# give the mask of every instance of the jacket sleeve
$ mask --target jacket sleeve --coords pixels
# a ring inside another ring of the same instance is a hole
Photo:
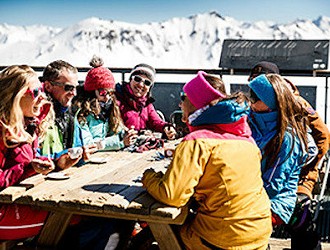
[[[91,132],[87,123],[82,123],[76,126],[80,126],[82,138],[83,145],[87,145],[95,143],[94,142],[92,132]],[[77,131],[78,133],[80,132],[78,131]]]
[[[82,140],[84,145],[87,145],[92,144],[99,140],[103,138],[103,134],[100,133],[100,131],[93,131],[93,129],[90,129],[90,125],[87,123],[83,124],[80,124],[82,135]],[[105,147],[104,150],[118,150],[124,148],[124,144],[122,139],[122,135],[123,131],[121,131],[117,134],[114,134],[104,138]]]
[[[166,204],[178,207],[185,205],[194,194],[194,189],[197,185],[202,175],[210,154],[208,150],[206,150],[203,144],[193,140],[181,142],[176,149],[173,159],[168,169],[164,175],[153,172],[146,172],[143,177],[142,182],[147,191],[157,200]]]
[[[302,193],[312,197],[312,193],[315,184],[318,178],[318,166],[320,162],[323,157],[327,152],[329,150],[330,136],[328,128],[319,115],[311,106],[306,100],[299,96],[299,100],[303,105],[308,113],[309,126],[311,129],[313,138],[318,149],[318,153],[314,159],[310,163],[306,164],[302,167],[301,174],[298,187],[298,193]]]
[[[123,131],[121,131],[118,133],[105,138],[104,140],[105,142],[105,146],[104,150],[118,150],[124,148],[125,146],[123,141],[122,138]]]
[[[313,137],[311,134],[311,130],[308,128],[307,136],[308,142],[308,155],[307,160],[305,164],[305,165],[310,163],[317,157],[318,153],[318,149]]]
[[[150,104],[147,106],[148,110],[148,116],[147,127],[153,131],[158,132],[163,132],[164,128],[168,123],[164,121],[160,118],[153,105],[154,104]]]
[[[74,118],[74,123],[73,140],[73,147],[80,147],[84,146],[83,137],[82,129],[81,128],[79,123],[77,119],[77,117]]]
[[[11,186],[18,183],[22,180],[36,173],[31,166],[30,163],[33,156],[33,151],[31,145],[26,143],[14,148],[6,149],[8,150],[6,156],[3,169],[0,169],[0,189],[7,188],[5,187]]]

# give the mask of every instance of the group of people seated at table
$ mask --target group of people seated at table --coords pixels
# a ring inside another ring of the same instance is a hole
[[[296,86],[280,75],[278,67],[271,62],[259,62],[252,69],[248,80],[249,94],[239,92],[228,95],[221,77],[200,71],[184,85],[179,106],[182,111],[182,121],[186,123],[190,131],[177,146],[169,167],[164,174],[148,168],[143,174],[142,183],[151,196],[163,203],[177,207],[194,204],[193,211],[179,231],[183,246],[187,249],[266,249],[274,226],[289,223],[297,204],[303,200],[312,198],[312,191],[317,178],[318,164],[329,148],[329,130],[315,110],[301,97]],[[0,125],[1,129],[0,150],[0,190],[16,184],[37,173],[46,174],[52,171],[59,171],[75,166],[83,166],[97,150],[123,150],[134,147],[141,132],[155,140],[152,132],[162,133],[162,139],[177,139],[175,125],[161,119],[155,109],[151,92],[156,80],[156,71],[151,65],[141,63],[133,67],[129,75],[129,81],[116,84],[112,72],[104,66],[101,58],[93,57],[90,63],[91,67],[82,86],[78,84],[78,69],[67,62],[58,60],[47,65],[39,78],[32,68],[26,65],[11,65],[0,72]],[[0,240],[37,238],[47,217],[48,212],[16,204],[0,204]],[[100,230],[95,237],[87,237],[86,231],[78,231],[85,237],[77,242],[78,249],[124,249],[134,222],[120,223],[115,220],[105,220],[101,223],[92,219],[76,218],[71,223],[76,225],[82,224],[94,232]],[[314,245],[318,243],[317,237],[303,232],[293,234],[293,249],[301,249],[301,241],[315,238]],[[71,148],[83,148],[77,155],[72,155]],[[116,231],[120,231],[120,237],[112,237]]]

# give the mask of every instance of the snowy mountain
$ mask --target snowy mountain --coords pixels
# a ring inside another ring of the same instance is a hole
[[[28,26],[14,26],[6,24],[0,24],[0,65],[20,64],[24,63],[35,66],[43,66],[56,59],[63,59],[77,66],[86,67],[94,54],[102,56],[107,67],[131,67],[138,63],[143,62],[149,63],[158,68],[217,68],[219,63],[222,44],[223,40],[228,38],[235,39],[330,39],[330,18],[322,16],[315,20],[297,20],[291,23],[283,24],[262,21],[251,23],[238,21],[230,17],[224,17],[215,12],[195,15],[187,18],[175,18],[159,23],[148,23],[140,25],[96,18],[89,18],[67,28],[57,28],[40,25]]]

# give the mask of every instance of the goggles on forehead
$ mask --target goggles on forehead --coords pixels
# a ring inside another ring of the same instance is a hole
[[[102,96],[112,95],[114,92],[113,90],[102,89],[98,89],[99,95]]]
[[[152,82],[150,80],[142,78],[142,77],[138,75],[134,75],[136,76],[133,76],[133,80],[138,83],[142,82],[147,86],[151,86],[152,84]]]
[[[38,97],[43,91],[43,88],[44,87],[40,86],[36,88],[31,90],[31,89],[28,88],[26,91],[26,93],[31,94],[31,95],[33,98],[34,99]]]
[[[54,86],[57,86],[64,87],[64,89],[66,92],[70,92],[76,89],[76,86],[64,83],[54,82],[51,81],[50,83]]]

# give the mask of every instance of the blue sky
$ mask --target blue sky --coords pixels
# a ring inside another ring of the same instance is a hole
[[[134,23],[157,22],[167,20],[173,17],[187,17],[191,15],[212,11],[216,11],[223,16],[229,16],[241,21],[252,21],[265,20],[274,21],[278,23],[286,23],[300,18],[313,20],[322,15],[330,17],[330,5],[329,0],[93,0],[88,1],[68,0],[0,0],[0,23],[6,23],[14,25],[23,25],[42,24],[57,27],[67,27],[79,21],[93,16],[108,20],[114,20]]]

